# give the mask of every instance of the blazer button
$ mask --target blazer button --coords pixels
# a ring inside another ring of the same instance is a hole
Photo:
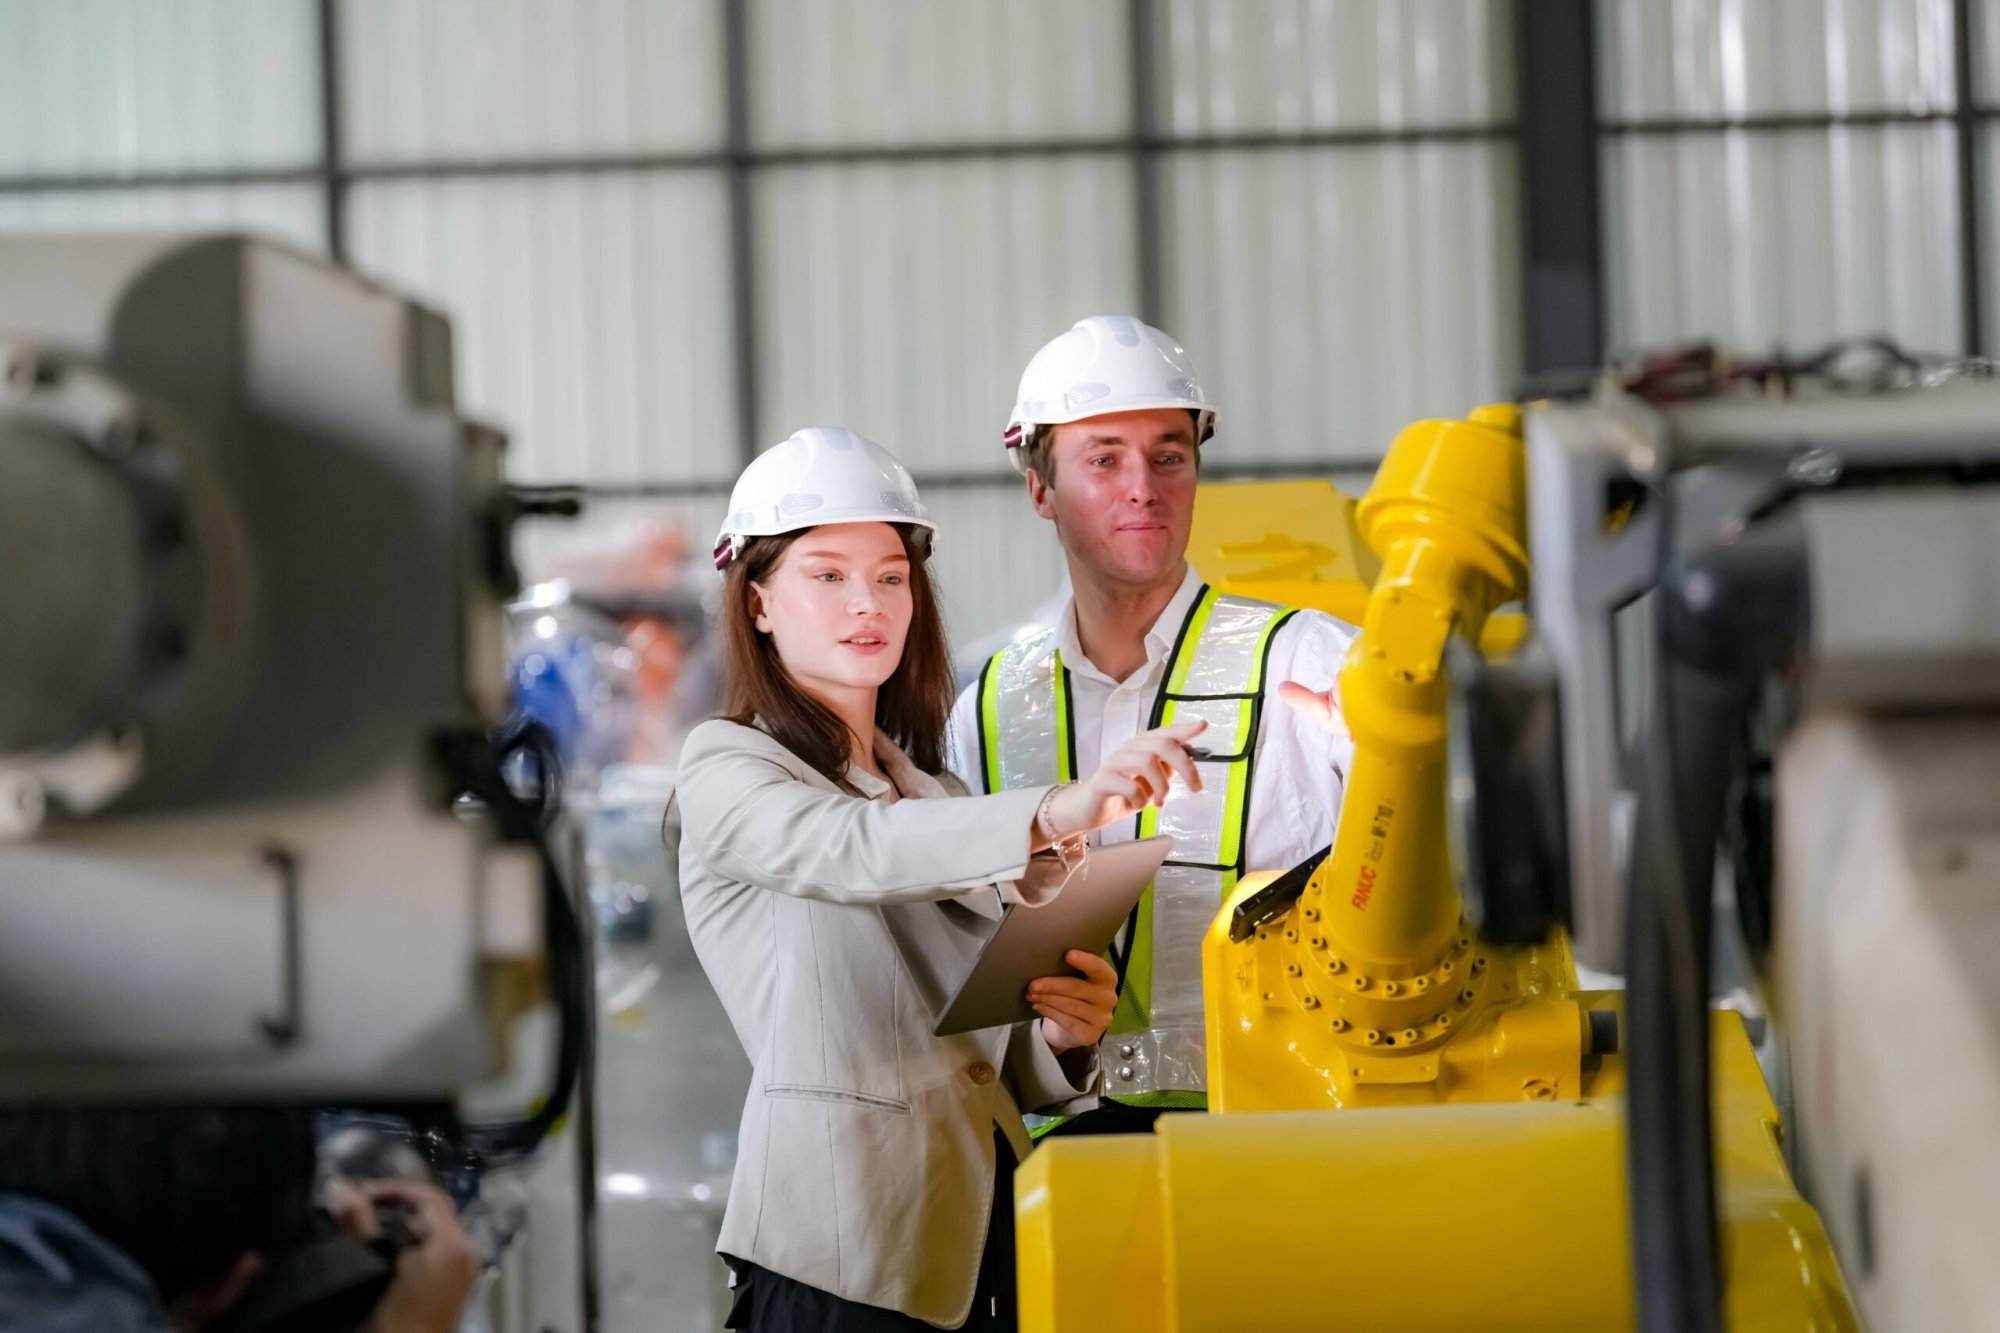
[[[996,1073],[994,1066],[984,1061],[979,1061],[970,1066],[967,1072],[969,1077],[975,1084],[984,1085],[991,1083],[995,1077]]]

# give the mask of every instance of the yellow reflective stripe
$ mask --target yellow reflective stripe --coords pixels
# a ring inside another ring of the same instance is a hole
[[[1154,1108],[1188,1110],[1205,1110],[1208,1104],[1205,1093],[1180,1090],[1167,1090],[1123,1095],[1108,1094],[1105,1100],[1136,1108]],[[1038,1142],[1078,1116],[1064,1115],[1039,1119],[1027,1129],[1031,1141]]]
[[[1052,653],[1053,674],[1054,718],[1057,750],[1056,761],[1058,783],[1075,781],[1073,739],[1070,729],[1070,715],[1064,666],[1058,649]]]
[[[998,715],[1000,670],[1005,653],[1005,649],[993,655],[985,672],[980,708],[981,725],[985,741],[984,747],[986,786],[987,793],[998,793],[1004,790],[1001,780],[1000,735]]]
[[[1138,905],[1123,986],[1115,1006],[1110,1029],[1113,1033],[1142,1031],[1149,1026],[1151,980],[1152,976],[1151,955],[1153,889],[1149,885]]]
[[[1219,595],[1211,586],[1205,593],[1196,608],[1181,639],[1179,655],[1171,666],[1165,689],[1169,694],[1182,692],[1187,677],[1196,658],[1201,640]],[[1173,707],[1170,699],[1167,708]],[[1167,719],[1163,714],[1163,725]]]

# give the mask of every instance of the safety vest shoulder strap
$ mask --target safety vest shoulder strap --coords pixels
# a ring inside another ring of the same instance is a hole
[[[981,772],[986,793],[1074,780],[1074,728],[1069,671],[1062,663],[1053,628],[1045,628],[1021,637],[990,657],[982,670],[978,690]]]

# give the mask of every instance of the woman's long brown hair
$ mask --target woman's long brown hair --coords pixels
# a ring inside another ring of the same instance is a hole
[[[756,629],[753,582],[765,582],[787,549],[810,528],[783,534],[752,538],[726,571],[722,602],[723,641],[727,686],[725,717],[741,725],[757,725],[827,778],[842,787],[852,748],[847,728],[831,711],[797,685],[785,670],[771,638]],[[878,691],[876,725],[926,773],[937,774],[943,767],[943,738],[953,698],[953,677],[940,611],[925,563],[925,551],[912,525],[895,524],[909,559],[912,614],[900,662]]]

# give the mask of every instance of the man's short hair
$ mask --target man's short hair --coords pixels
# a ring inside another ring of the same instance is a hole
[[[314,1112],[288,1108],[101,1108],[79,1109],[0,1109],[0,1190],[40,1199],[72,1214],[147,1271],[167,1304],[226,1275],[243,1252],[279,1253],[305,1240],[311,1231],[317,1139]]]
[[[1022,446],[1024,466],[1040,474],[1044,485],[1053,485],[1055,478],[1055,462],[1053,454],[1053,440],[1056,426],[1044,424],[1029,427]],[[1194,465],[1198,475],[1201,463],[1201,442],[1197,440],[1194,446]],[[1196,412],[1189,410],[1191,427],[1196,425]]]

